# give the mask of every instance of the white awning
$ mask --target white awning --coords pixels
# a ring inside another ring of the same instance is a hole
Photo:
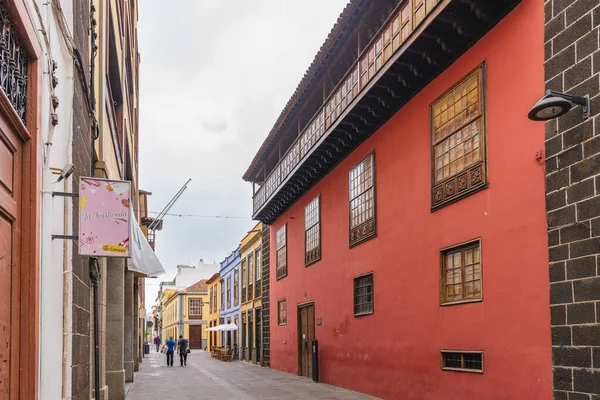
[[[140,227],[136,221],[132,221],[131,225],[130,240],[130,257],[128,265],[128,269],[131,271],[140,273],[149,277],[163,274],[166,272],[151,246],[149,244]],[[135,215],[132,208],[130,207],[131,216]]]
[[[205,329],[205,331],[234,331],[238,330],[238,326],[234,323],[230,323],[232,324],[226,324],[220,325],[210,328]]]

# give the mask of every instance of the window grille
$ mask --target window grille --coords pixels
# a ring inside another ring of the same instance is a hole
[[[305,265],[309,265],[321,259],[321,247],[320,224],[320,196],[318,196],[305,207]]]
[[[281,300],[279,301],[278,302],[278,325],[286,325],[287,323],[287,317],[286,300]]]
[[[350,245],[351,247],[375,236],[376,232],[375,193],[375,182],[374,165],[375,155],[372,153],[351,170],[349,174],[350,224]]]
[[[483,75],[483,66],[480,66],[457,84],[437,99],[431,106],[432,142],[432,209],[436,209],[485,187],[486,183],[485,139]]]
[[[373,279],[373,274],[371,273],[354,278],[354,315],[357,316],[371,314],[374,312],[374,302]]]
[[[447,370],[471,372],[476,372],[483,373],[483,353],[480,351],[454,351],[442,350],[441,357],[443,370]]]
[[[287,276],[287,244],[286,223],[277,231],[276,238],[276,278],[280,279]]]

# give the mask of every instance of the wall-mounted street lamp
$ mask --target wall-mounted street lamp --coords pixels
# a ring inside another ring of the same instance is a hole
[[[567,113],[572,108],[573,104],[580,105],[583,107],[583,119],[589,118],[590,114],[590,100],[589,95],[581,96],[577,96],[565,93],[547,90],[545,96],[534,105],[528,114],[528,119],[535,121],[545,121],[559,117]]]

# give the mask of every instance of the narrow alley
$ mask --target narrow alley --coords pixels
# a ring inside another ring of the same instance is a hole
[[[136,374],[134,383],[128,388],[126,400],[162,400],[175,399],[179,400],[204,399],[265,399],[342,399],[347,400],[376,399],[372,397],[321,383],[315,383],[311,380],[274,370],[238,361],[224,362],[211,358],[210,353],[199,351],[192,352],[188,358],[187,366],[181,367],[177,356],[173,368],[166,367],[165,355],[159,358],[159,354],[153,351],[140,363],[140,371]]]
[[[0,0],[0,400],[339,399],[443,400],[600,400],[600,0]],[[187,365],[169,366],[157,351],[190,353]]]

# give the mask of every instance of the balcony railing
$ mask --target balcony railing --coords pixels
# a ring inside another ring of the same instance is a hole
[[[329,135],[331,127],[363,90],[371,84],[377,74],[390,59],[401,49],[403,44],[441,0],[414,0],[405,2],[379,31],[346,74],[320,109],[304,129],[260,187],[253,197],[253,209],[254,215],[270,200],[280,186],[292,172],[303,160],[324,135]]]

